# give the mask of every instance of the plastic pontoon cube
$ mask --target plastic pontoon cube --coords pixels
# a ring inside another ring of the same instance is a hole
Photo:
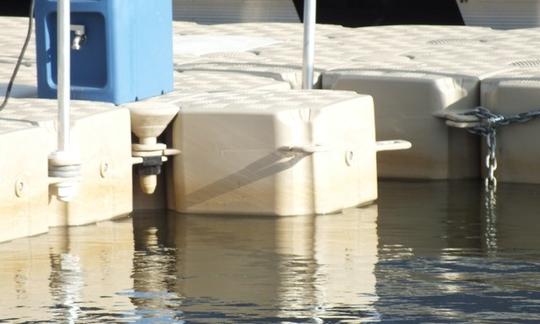
[[[389,178],[439,179],[477,178],[480,174],[478,163],[479,159],[480,142],[479,138],[464,131],[447,127],[442,119],[435,118],[434,113],[450,109],[468,109],[478,106],[479,80],[475,77],[460,76],[456,77],[439,73],[425,73],[421,72],[344,70],[327,72],[323,76],[323,88],[329,89],[354,91],[374,96],[377,138],[400,138],[412,142],[412,149],[405,152],[390,152],[379,157],[378,162],[379,176]]]
[[[57,150],[57,104],[56,100],[30,99],[18,99],[12,98],[9,105],[2,112],[2,117],[20,121],[16,124],[27,125],[33,124],[40,127],[33,127],[43,132],[23,138],[23,132],[15,133],[11,143],[0,142],[2,157],[13,155],[14,159],[8,159],[0,164],[7,163],[12,166],[6,168],[10,177],[21,174],[30,182],[29,190],[38,184],[38,181],[45,181],[41,185],[46,193],[45,200],[46,211],[33,213],[47,221],[49,226],[77,226],[110,219],[129,214],[133,207],[130,117],[128,109],[110,104],[85,101],[72,101],[72,120],[71,147],[80,158],[81,164],[81,174],[78,192],[75,198],[68,203],[61,202],[54,197],[56,193],[49,182],[59,182],[57,178],[40,179],[39,175],[44,174],[47,178],[48,154]],[[25,164],[34,165],[39,162],[39,174],[25,173]],[[11,183],[3,192],[0,188],[0,193],[7,197],[14,191]],[[42,152],[39,159],[34,153],[36,151]],[[0,207],[0,215],[5,215],[4,210]],[[10,179],[5,184],[15,181]]]
[[[338,212],[345,208],[367,203],[377,199],[376,166],[376,149],[372,98],[350,92],[334,91],[256,91],[198,95],[179,103],[182,109],[173,125],[173,147],[181,150],[182,154],[174,158],[172,196],[169,208],[182,213],[273,215],[321,214]]]
[[[47,134],[46,130],[18,121],[0,121],[0,181],[0,242],[44,233],[48,231],[48,220],[46,215],[48,200],[48,188],[47,157],[49,153],[47,149]]]
[[[172,4],[170,0],[71,0],[71,38],[72,43],[71,58],[71,94],[73,99],[103,101],[118,104],[135,101],[173,91]],[[38,93],[40,98],[55,98],[57,91],[57,0],[36,0],[36,43],[38,74]]]

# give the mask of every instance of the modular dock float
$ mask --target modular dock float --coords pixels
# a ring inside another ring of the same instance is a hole
[[[424,179],[481,178],[485,148],[480,138],[460,129],[448,128],[444,119],[461,118],[461,113],[483,106],[504,115],[530,111],[540,108],[538,46],[540,42],[540,28],[505,31],[479,27],[439,26],[389,26],[358,28],[324,25],[317,25],[314,90],[302,91],[302,25],[298,23],[245,23],[214,25],[173,22],[174,91],[140,101],[134,105],[148,110],[149,116],[159,115],[159,107],[179,110],[178,116],[162,117],[167,121],[152,139],[141,138],[133,119],[135,108],[130,104],[116,106],[111,103],[72,101],[73,142],[81,161],[80,191],[73,201],[62,202],[55,199],[55,179],[48,176],[48,155],[56,149],[55,100],[38,99],[35,49],[32,40],[17,77],[9,104],[0,114],[0,242],[43,233],[51,226],[81,225],[127,215],[135,209],[169,209],[184,213],[292,215],[331,213],[377,200],[377,177]],[[540,183],[537,165],[540,149],[532,140],[540,130],[538,122],[532,121],[526,125],[512,126],[502,132],[497,150],[500,181]],[[0,18],[0,95],[4,92],[24,38],[27,20],[22,18]],[[145,196],[136,184],[137,178],[150,176],[135,165],[154,169],[159,176],[153,196]],[[412,149],[401,152],[380,152],[408,148],[407,142],[392,140],[412,141]],[[157,151],[161,155],[149,165],[146,158]]]

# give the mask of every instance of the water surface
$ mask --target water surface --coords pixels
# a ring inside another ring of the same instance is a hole
[[[298,323],[421,322],[540,322],[540,186],[502,184],[498,190],[496,208],[485,208],[483,190],[478,182],[387,182],[380,183],[380,198],[377,204],[334,215],[286,218],[195,216],[167,213],[138,213],[131,218],[88,226],[53,230],[46,235],[0,244],[0,322],[48,321],[52,322],[229,323],[281,322]]]

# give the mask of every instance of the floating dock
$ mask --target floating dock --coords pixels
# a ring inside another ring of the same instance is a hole
[[[317,25],[314,91],[301,91],[303,26],[298,23],[246,23],[215,25],[174,22],[174,92],[138,102],[149,105],[174,105],[180,112],[160,139],[172,149],[181,151],[180,155],[168,158],[154,197],[145,197],[134,183],[132,141],[129,105],[121,106],[96,102],[73,101],[73,140],[81,156],[82,168],[80,192],[72,203],[56,201],[47,172],[47,156],[56,149],[56,101],[38,99],[35,50],[32,40],[16,80],[10,103],[0,114],[0,213],[2,217],[0,241],[44,233],[50,226],[81,225],[126,215],[135,209],[170,209],[184,213],[214,213],[288,215],[330,213],[377,200],[376,176],[407,179],[445,179],[480,178],[484,159],[481,138],[446,126],[443,117],[483,106],[505,115],[539,109],[540,61],[538,54],[540,29],[502,31],[479,27],[441,26],[389,26],[358,28],[324,25]],[[533,121],[526,125],[512,126],[500,133],[498,177],[500,181],[540,183],[537,162],[540,158],[540,149],[534,144],[538,122]],[[0,93],[3,94],[24,38],[27,20],[22,18],[0,18]],[[396,139],[412,141],[412,149],[401,152],[377,152],[404,146],[398,142],[375,142]]]

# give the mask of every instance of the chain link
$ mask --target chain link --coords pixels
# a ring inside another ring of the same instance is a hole
[[[496,193],[497,187],[497,181],[495,173],[497,169],[497,160],[496,156],[497,144],[497,128],[513,124],[521,124],[540,117],[540,110],[536,110],[508,116],[493,113],[488,109],[484,107],[478,107],[473,110],[462,114],[464,115],[476,117],[478,121],[470,124],[470,126],[465,127],[468,132],[482,136],[485,138],[488,151],[485,160],[485,165],[488,171],[485,181],[486,189]]]
[[[485,184],[486,188],[495,191],[497,190],[497,180],[495,176],[495,172],[497,169],[497,165],[496,150],[497,146],[496,137],[496,129],[492,129],[487,135],[485,135],[488,152],[486,156],[485,164],[488,171],[488,173],[485,180]]]
[[[485,241],[488,254],[496,253],[497,249],[497,232],[496,228],[497,218],[497,181],[495,173],[497,169],[497,128],[504,126],[525,123],[533,119],[540,117],[540,110],[533,111],[507,116],[493,113],[486,108],[479,107],[471,111],[458,115],[455,123],[447,121],[448,125],[456,127],[464,128],[471,133],[483,136],[486,142],[487,152],[485,159],[485,165],[487,169],[487,175],[485,179],[484,198],[486,218]]]

